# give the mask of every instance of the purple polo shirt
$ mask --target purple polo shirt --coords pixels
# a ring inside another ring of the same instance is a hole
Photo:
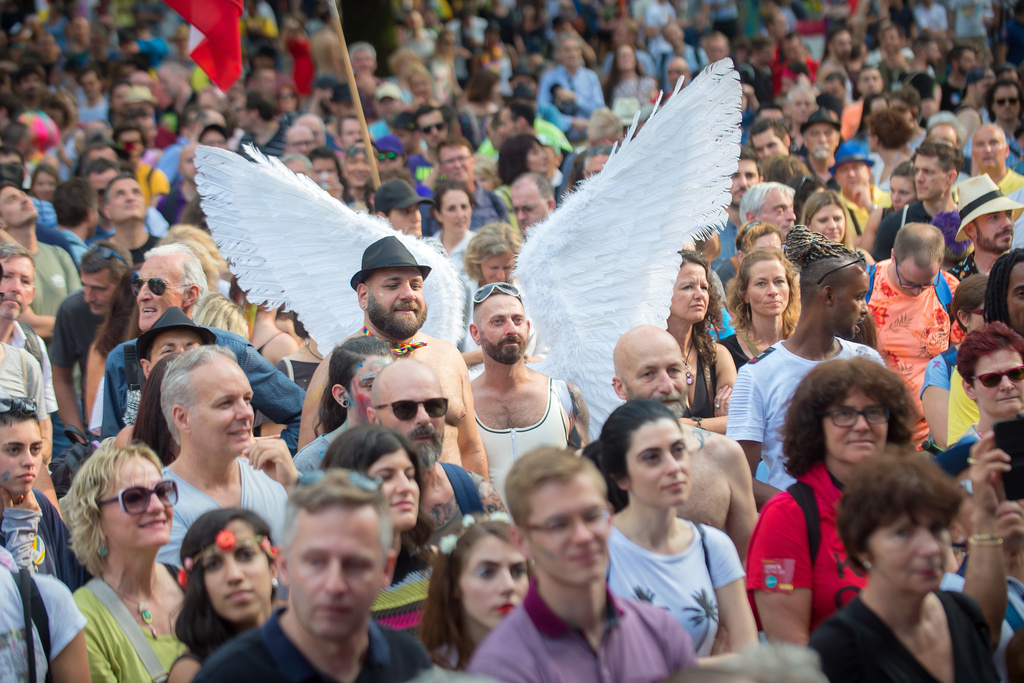
[[[563,621],[541,600],[533,580],[523,604],[501,622],[478,647],[471,660],[467,672],[492,677],[505,683],[575,683],[580,681],[614,683],[651,683],[664,680],[677,671],[696,666],[696,655],[689,635],[667,611],[650,605],[607,595],[609,609],[604,632],[598,651],[594,650],[580,630]]]

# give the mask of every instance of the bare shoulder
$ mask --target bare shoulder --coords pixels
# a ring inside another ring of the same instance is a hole
[[[747,461],[742,447],[734,440],[725,436],[683,424],[684,434],[692,440],[691,447],[695,445],[698,456],[703,457],[725,472],[731,472],[735,468],[748,469]]]

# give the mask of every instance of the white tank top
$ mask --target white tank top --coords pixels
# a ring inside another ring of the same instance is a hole
[[[476,420],[486,451],[491,484],[504,499],[504,482],[507,475],[517,457],[539,447],[546,446],[565,448],[567,444],[571,403],[568,387],[564,381],[548,378],[548,399],[544,416],[532,426],[506,429],[493,429],[483,424],[477,415]]]

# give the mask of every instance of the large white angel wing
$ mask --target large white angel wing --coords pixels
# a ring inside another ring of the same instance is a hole
[[[328,350],[362,327],[363,315],[349,281],[360,268],[364,248],[387,235],[399,237],[419,263],[433,268],[423,287],[429,314],[423,332],[454,343],[463,338],[466,294],[457,269],[446,256],[424,241],[398,233],[383,219],[355,212],[336,200],[306,176],[296,175],[278,160],[268,158],[253,149],[246,150],[255,162],[228,151],[204,146],[198,149],[196,160],[198,172],[196,180],[212,235],[251,303],[283,304],[296,312],[320,348]]]
[[[727,223],[724,208],[730,200],[731,175],[737,170],[740,139],[740,79],[728,59],[707,67],[684,91],[677,89],[664,107],[654,113],[639,132],[613,153],[601,173],[590,178],[544,222],[532,228],[518,256],[515,275],[522,286],[530,317],[551,349],[538,370],[578,385],[589,405],[592,437],[596,438],[607,416],[620,402],[612,388],[614,345],[623,332],[643,323],[665,328],[682,244]]]

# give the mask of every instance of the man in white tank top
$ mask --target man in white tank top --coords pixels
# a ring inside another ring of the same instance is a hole
[[[589,427],[588,409],[578,389],[564,381],[550,378],[525,366],[525,352],[530,330],[519,291],[515,286],[507,283],[495,283],[481,288],[474,297],[473,322],[470,326],[471,337],[483,350],[484,372],[472,382],[476,420],[487,453],[488,469],[492,485],[503,495],[505,477],[517,457],[541,446],[577,449],[585,446]]]

